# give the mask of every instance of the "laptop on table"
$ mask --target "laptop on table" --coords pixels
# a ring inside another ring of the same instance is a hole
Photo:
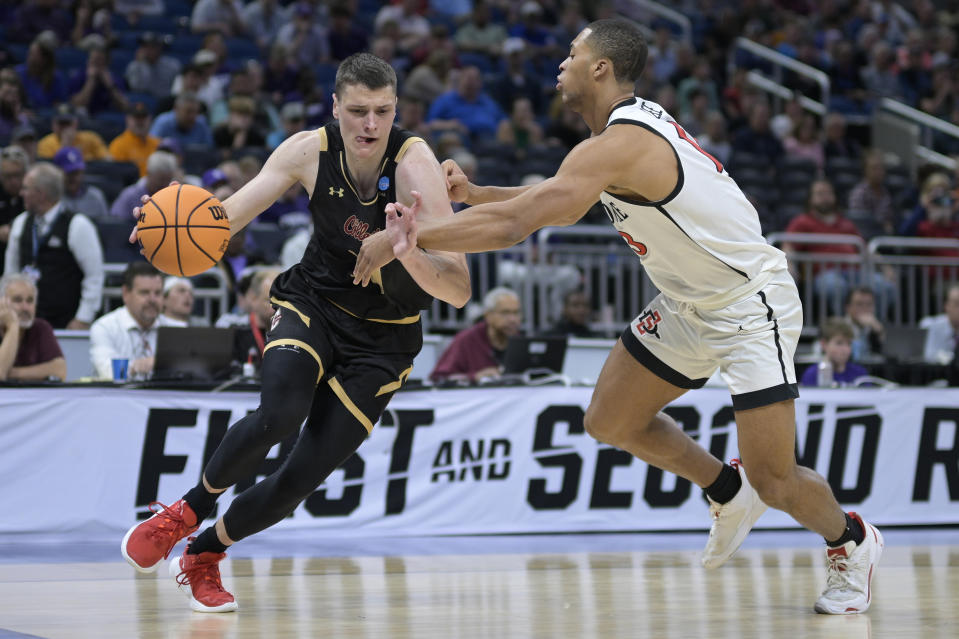
[[[506,348],[503,363],[505,375],[541,374],[541,375],[562,373],[567,347],[567,338],[563,336],[538,337],[520,336],[509,337]]]
[[[213,382],[228,379],[231,375],[232,364],[234,352],[234,328],[188,327],[162,326],[158,328],[154,370],[151,381]]]

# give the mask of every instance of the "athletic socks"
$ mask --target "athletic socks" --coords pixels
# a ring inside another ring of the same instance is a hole
[[[724,504],[730,501],[737,493],[742,485],[742,479],[738,471],[729,464],[723,464],[723,467],[717,478],[712,484],[705,488],[706,495],[713,501],[720,504]]]
[[[837,540],[833,541],[826,540],[827,546],[834,548],[841,546],[850,541],[854,541],[856,545],[860,544],[864,540],[865,532],[859,522],[851,517],[848,513],[844,513],[846,521],[846,527],[844,532]]]
[[[210,526],[197,536],[187,548],[187,554],[199,554],[205,552],[224,553],[228,547],[221,542],[217,536],[215,526]]]
[[[216,501],[221,493],[211,493],[206,490],[201,479],[201,482],[191,489],[184,495],[184,499],[197,516],[197,524],[206,519],[211,514],[215,507]]]

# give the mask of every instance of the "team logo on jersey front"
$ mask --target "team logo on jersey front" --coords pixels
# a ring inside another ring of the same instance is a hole
[[[644,335],[649,334],[654,336],[658,339],[662,339],[658,333],[658,324],[662,321],[662,317],[658,310],[652,309],[647,309],[638,317],[637,324],[637,329],[640,335]]]

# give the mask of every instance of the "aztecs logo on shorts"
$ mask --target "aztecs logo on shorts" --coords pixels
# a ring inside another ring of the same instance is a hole
[[[281,308],[277,308],[273,316],[272,317],[271,321],[270,332],[274,330],[278,324],[281,318]]]
[[[658,339],[661,339],[658,330],[658,324],[662,321],[662,317],[659,311],[654,309],[653,310],[647,309],[639,316],[636,325],[638,332],[642,335],[650,334],[654,336]]]

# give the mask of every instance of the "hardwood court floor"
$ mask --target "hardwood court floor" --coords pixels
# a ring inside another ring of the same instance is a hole
[[[711,573],[700,568],[697,548],[705,536],[679,536],[679,545],[669,536],[619,536],[585,537],[577,543],[563,543],[563,538],[522,538],[522,552],[502,552],[503,542],[481,538],[461,542],[455,554],[415,551],[408,554],[390,552],[387,540],[381,553],[350,556],[295,556],[297,546],[275,541],[271,556],[233,557],[223,564],[224,581],[240,602],[238,613],[217,615],[193,613],[162,567],[155,575],[138,575],[124,562],[38,563],[30,556],[21,564],[0,546],[0,638],[30,636],[57,638],[190,638],[195,639],[301,637],[362,638],[535,638],[692,637],[867,639],[875,637],[954,639],[959,631],[959,531],[939,531],[911,543],[903,531],[887,531],[887,547],[874,586],[874,605],[867,615],[836,617],[815,614],[811,607],[824,582],[824,555],[813,536],[794,533],[755,533],[729,564]]]

